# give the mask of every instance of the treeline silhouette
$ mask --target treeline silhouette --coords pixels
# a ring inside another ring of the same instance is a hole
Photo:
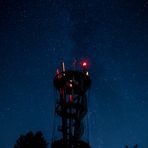
[[[138,148],[138,144],[136,144],[132,147],[134,148]],[[127,146],[126,144],[125,148],[129,148],[128,144]]]
[[[48,143],[45,139],[41,131],[36,132],[35,134],[31,131],[29,132],[25,135],[20,135],[20,136],[17,140],[15,146],[14,144],[14,148],[48,148]]]
[[[36,132],[35,134],[31,131],[29,132],[25,135],[20,135],[20,136],[16,141],[16,145],[15,143],[14,148],[48,148],[48,143],[45,139],[41,131]],[[137,144],[132,147],[134,148],[138,148],[138,144]],[[127,146],[126,144],[125,148],[129,148],[128,144]]]

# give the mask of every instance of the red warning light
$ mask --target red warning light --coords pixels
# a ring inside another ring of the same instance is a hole
[[[72,95],[70,95],[70,102],[72,102],[73,98],[72,99]]]
[[[83,67],[86,67],[87,65],[87,63],[85,62],[83,62]]]
[[[80,61],[80,64],[84,71],[85,70],[90,66],[90,65],[89,61],[87,59],[83,59],[85,60]]]

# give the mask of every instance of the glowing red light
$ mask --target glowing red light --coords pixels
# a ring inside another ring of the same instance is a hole
[[[80,64],[84,71],[85,70],[90,66],[89,60],[87,59],[83,59],[85,60],[81,60],[80,63]]]
[[[86,67],[87,65],[87,63],[85,62],[83,62],[83,67]]]
[[[70,95],[70,102],[72,102],[73,98],[72,100],[72,95]]]

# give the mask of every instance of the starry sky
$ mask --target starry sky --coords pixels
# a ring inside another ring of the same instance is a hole
[[[54,108],[56,92],[53,86],[53,79],[56,72],[56,68],[60,66],[61,61],[64,61],[66,69],[72,69],[72,63],[76,60],[76,67],[80,70],[80,62],[84,59],[88,61],[89,65],[88,69],[92,80],[92,86],[89,92],[89,112],[88,116],[89,122],[89,141],[92,148],[123,148],[127,144],[132,148],[134,144],[138,144],[140,148],[148,148],[148,52],[148,0],[34,0],[1,0],[0,5],[0,97],[0,148],[12,148],[20,134],[24,134],[31,130],[34,131],[42,130],[46,139],[50,142],[52,136]]]

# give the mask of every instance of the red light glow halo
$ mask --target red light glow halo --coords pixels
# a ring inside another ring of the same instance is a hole
[[[81,60],[80,63],[81,66],[84,67],[89,67],[90,65],[90,64],[88,60]]]

